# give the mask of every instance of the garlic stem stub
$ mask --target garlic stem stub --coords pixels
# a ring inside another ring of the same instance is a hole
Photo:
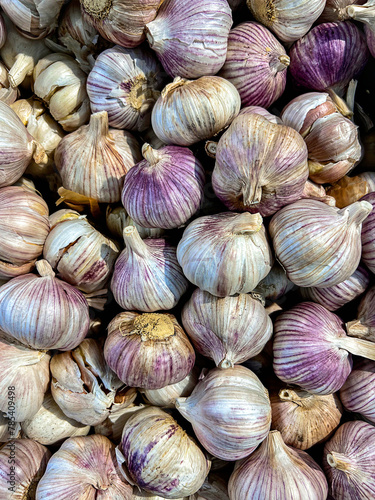
[[[374,395],[375,387],[375,362],[370,360],[362,359],[358,359],[354,364],[353,369],[345,383],[340,390],[340,398],[345,408],[349,411],[358,413],[368,420],[371,423],[375,424],[375,399]]]
[[[128,215],[123,206],[114,206],[108,205],[106,212],[106,223],[107,227],[112,234],[119,239],[123,239],[123,231],[126,226],[135,226],[139,234],[142,239],[149,238],[159,238],[164,236],[166,232],[164,229],[156,228],[146,228],[138,224]]]
[[[361,338],[366,340],[375,341],[375,313],[374,309],[375,291],[375,286],[371,286],[366,292],[359,305],[357,313],[357,319],[349,322],[345,325],[349,335],[357,338]]]
[[[322,23],[328,22],[343,21],[350,19],[347,11],[347,7],[354,4],[359,5],[365,4],[368,0],[326,0],[326,4],[322,13],[318,21]]]

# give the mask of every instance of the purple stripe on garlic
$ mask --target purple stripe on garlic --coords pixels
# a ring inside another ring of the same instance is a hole
[[[352,412],[358,413],[375,425],[375,362],[370,360],[362,359],[358,359],[354,364],[353,370],[340,390],[340,398],[345,408]]]
[[[361,238],[362,242],[362,260],[370,270],[373,273],[375,273],[375,192],[371,192],[364,197],[360,200],[371,204],[372,210],[369,215],[363,223],[362,228]]]

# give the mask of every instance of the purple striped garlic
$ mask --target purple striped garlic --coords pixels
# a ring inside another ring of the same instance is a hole
[[[157,150],[152,148],[149,144],[145,143],[142,148],[143,160],[130,169],[125,178],[121,198],[126,211],[135,222],[141,226],[151,228],[174,229],[186,223],[202,205],[204,196],[205,173],[204,168],[189,149],[176,146],[167,146]]]
[[[362,239],[362,260],[370,270],[373,273],[375,273],[375,192],[371,192],[360,199],[364,201],[371,204],[372,210],[367,218],[363,223],[362,228],[361,241]]]
[[[149,407],[138,412],[127,421],[124,427],[121,442],[116,451],[118,463],[122,472],[130,483],[139,487],[148,492],[166,499],[176,499],[194,494],[202,485],[210,469],[211,463],[197,445],[168,413],[156,407]]]
[[[244,22],[237,26],[229,32],[227,57],[219,74],[232,83],[237,89],[241,97],[242,106],[256,105],[268,108],[282,95],[285,89],[287,72],[290,60],[284,48],[271,32],[264,26],[255,22]]]
[[[184,331],[172,314],[121,312],[108,324],[108,335],[104,347],[104,356],[107,364],[117,375],[122,382],[131,387],[137,387],[145,389],[159,389],[181,381],[192,371],[195,361],[195,352],[189,340]]]
[[[364,29],[365,31],[366,40],[368,48],[373,58],[374,57],[375,59],[375,33],[373,29],[369,26],[365,25]]]
[[[344,384],[352,369],[352,354],[375,360],[375,343],[349,336],[346,333],[343,322],[338,316],[327,310],[321,305],[310,302],[303,302],[284,312],[276,320],[274,326],[274,333],[273,352],[274,356],[273,365],[276,376],[286,383],[296,385],[309,392],[320,395],[331,394],[339,390]]]
[[[265,117],[255,114],[243,114],[236,117],[226,132],[221,136],[216,149],[216,160],[211,182],[216,195],[230,210],[246,211],[254,213],[259,212],[263,217],[273,214],[282,207],[299,199],[302,195],[305,183],[308,177],[307,148],[302,137],[296,131],[289,127],[270,123]]]
[[[361,415],[371,423],[375,425],[375,362],[367,359],[358,359],[354,364],[353,369],[346,381],[340,390],[340,398],[344,406],[348,411],[358,413]]]
[[[182,310],[182,323],[196,350],[205,356],[214,360],[216,365],[222,368],[229,368],[244,362],[260,353],[271,336],[273,331],[272,322],[262,304],[248,294],[239,294],[233,297],[219,298],[197,288]]]
[[[357,313],[357,319],[349,322],[346,325],[346,329],[351,336],[375,342],[375,311],[374,307],[375,299],[375,286],[371,286],[366,292],[359,305]]]
[[[301,500],[326,500],[328,492],[328,485],[323,471],[308,453],[292,447],[285,444],[280,433],[276,430],[272,430],[256,451],[248,457],[241,461],[236,463],[234,471],[230,477],[228,487],[230,500],[259,500],[264,499]]]
[[[323,468],[327,476],[329,488],[329,492],[334,499],[347,500],[368,500],[375,497],[374,467],[375,455],[375,430],[374,426],[362,421],[351,421],[343,424],[336,432],[329,442],[327,442],[324,448],[323,461]]]
[[[199,441],[209,453],[222,460],[231,461],[239,460],[251,454],[266,437],[269,431],[271,423],[271,408],[267,390],[253,372],[242,366],[237,366],[223,370],[218,368],[212,369],[204,378],[200,380],[190,396],[186,398],[176,398],[176,409],[190,422]]]
[[[244,107],[240,110],[239,115],[250,114],[257,114],[262,116],[272,123],[282,125],[283,123],[281,119],[277,116],[272,114],[264,108],[260,106],[247,106],[245,107]]]

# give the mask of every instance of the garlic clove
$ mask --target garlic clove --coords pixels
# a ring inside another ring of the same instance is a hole
[[[106,223],[109,230],[114,236],[121,239],[123,235],[123,231],[126,226],[135,226],[140,235],[141,239],[150,238],[159,238],[164,236],[166,232],[164,229],[156,228],[145,228],[136,223],[127,213],[123,207],[114,207],[108,204],[106,212]]]
[[[9,105],[13,104],[16,100],[19,94],[18,88],[12,88],[9,81],[8,76],[8,71],[5,65],[0,62],[0,100],[4,102],[5,104]]]
[[[133,404],[125,407],[120,402],[116,403],[116,397],[115,402],[112,406],[109,416],[100,424],[96,425],[94,428],[95,434],[103,435],[107,437],[116,444],[120,444],[123,429],[125,424],[133,414],[144,409],[146,406],[142,404],[137,405]]]

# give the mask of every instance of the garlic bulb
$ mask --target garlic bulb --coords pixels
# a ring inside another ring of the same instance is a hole
[[[2,375],[0,382],[0,409],[6,417],[9,413],[12,422],[21,422],[34,416],[42,405],[44,395],[48,387],[50,376],[49,368],[50,356],[46,351],[40,351],[27,348],[15,340],[10,338],[0,331],[0,371]]]
[[[115,401],[125,407],[133,403],[137,395],[137,390],[130,388],[125,388],[123,383],[107,365],[104,358],[101,345],[95,339],[85,339],[74,351],[57,354],[52,358],[50,367],[52,376],[51,393],[54,399],[66,416],[86,425],[97,425],[103,422],[109,415]]]
[[[157,150],[152,148],[149,144],[145,143],[142,148],[143,160],[130,169],[125,178],[121,199],[126,211],[137,224],[144,227],[171,229],[176,228],[186,223],[202,205],[204,196],[205,173],[204,168],[189,149],[175,146],[167,146]]]
[[[267,28],[256,22],[246,22],[240,24],[230,31],[228,41],[228,49],[225,63],[219,75],[231,82],[239,92],[243,106],[256,105],[268,108],[284,93],[286,82],[287,68],[289,64],[289,59],[284,48]]]
[[[89,326],[89,314],[87,301],[81,292],[69,284],[56,278],[48,262],[40,259],[35,265],[40,276],[28,274],[14,278],[0,288],[0,329],[26,346],[36,349],[50,349],[69,350],[75,348],[86,336]]]
[[[371,204],[372,210],[367,218],[364,222],[362,228],[361,238],[362,242],[362,260],[370,270],[373,273],[375,273],[375,209],[375,192],[371,192],[365,196],[361,199],[362,203],[364,201]]]
[[[226,212],[219,214],[201,217],[191,222],[185,230],[177,248],[177,259],[189,281],[200,288],[218,297],[224,297],[238,293],[247,293],[253,290],[256,286],[270,271],[273,261],[272,253],[268,243],[266,234],[260,214],[239,214],[231,212]]]
[[[0,5],[24,37],[39,39],[45,37],[53,31],[57,25],[59,14],[65,0],[0,0]]]
[[[9,186],[0,189],[0,230],[1,234],[0,247],[0,278],[7,279],[30,272],[34,266],[36,258],[42,253],[43,247],[49,230],[48,211],[48,207],[44,200],[36,193],[25,187],[17,186]]]
[[[241,106],[240,96],[234,85],[221,77],[213,76],[205,76],[195,80],[187,80],[177,77],[169,84],[163,90],[153,109],[151,118],[152,126],[156,134],[164,143],[185,146],[191,145],[201,140],[208,139],[229,125],[238,114]]]
[[[123,473],[131,484],[136,484],[148,492],[156,494],[168,499],[175,499],[194,494],[202,485],[209,471],[211,463],[206,458],[202,451],[169,414],[156,407],[151,407],[138,412],[129,419],[124,426],[121,444],[116,450],[117,459]]]
[[[318,465],[306,452],[299,450],[285,444],[281,435],[277,430],[273,430],[254,453],[249,457],[236,464],[235,469],[230,478],[228,488],[230,500],[259,500],[263,498],[290,500],[326,500],[328,492],[328,484],[322,469]]]
[[[125,175],[133,166],[141,160],[140,148],[137,139],[130,133],[123,130],[109,129],[108,122],[108,115],[106,111],[91,114],[89,124],[81,126],[78,130],[69,134],[61,141],[56,150],[55,157],[56,166],[62,178],[63,186],[67,189],[104,203],[112,203],[120,201]]]
[[[6,41],[7,33],[6,27],[3,16],[0,13],[0,50]]]
[[[5,417],[0,413],[0,443],[5,443],[14,439],[20,437],[21,429],[21,424]]]
[[[18,88],[12,88],[9,81],[8,76],[8,71],[5,65],[0,62],[0,101],[3,101],[5,104],[10,105],[15,102],[18,96]]]
[[[152,52],[144,49],[126,49],[116,46],[102,52],[96,60],[94,66],[87,79],[87,91],[89,95],[92,112],[107,111],[109,120],[109,125],[116,128],[138,131],[143,131],[149,127],[152,108],[159,97],[160,91],[164,84],[165,78],[162,67]]]
[[[323,468],[326,474],[328,481],[330,493],[334,498],[345,500],[367,500],[375,496],[374,470],[374,459],[375,431],[375,427],[365,422],[357,421],[351,421],[343,424],[337,431],[331,440],[327,442],[324,448],[323,463]]]
[[[111,289],[117,303],[125,310],[137,310],[147,312],[172,309],[178,302],[188,287],[188,283],[177,260],[175,247],[171,245],[164,239],[150,239],[142,240],[135,226],[128,226],[122,231],[126,247],[116,261],[111,282]]]
[[[125,424],[133,414],[144,409],[146,405],[140,404],[138,405],[132,404],[124,408],[120,403],[115,402],[112,407],[109,415],[102,423],[95,426],[94,428],[95,434],[103,435],[109,438],[113,443],[119,444],[121,440],[122,432]]]
[[[253,212],[258,212],[263,216],[272,215],[283,206],[298,200],[301,196],[308,176],[307,155],[307,148],[302,138],[296,131],[289,127],[270,123],[266,118],[256,114],[246,114],[237,117],[220,139],[217,146],[215,166],[212,177],[212,183],[216,196],[231,210],[237,210]]]
[[[357,319],[346,324],[346,328],[349,335],[359,338],[367,339],[373,342],[375,341],[375,313],[374,309],[375,293],[375,286],[371,286],[366,293],[362,299],[359,305],[357,315]]]
[[[272,0],[265,2],[262,0],[247,0],[247,5],[253,15],[257,20],[276,34],[278,38],[284,42],[293,42],[299,39],[309,31],[314,22],[318,19],[324,8],[325,4],[325,0],[298,0],[291,3],[289,0]]]
[[[365,292],[370,282],[370,276],[368,272],[361,264],[354,273],[349,278],[338,284],[327,288],[315,288],[317,287],[300,288],[300,291],[303,298],[320,304],[330,311],[334,311],[348,303]]]
[[[371,423],[375,424],[375,399],[374,395],[375,387],[375,362],[364,359],[359,359],[354,364],[353,370],[340,390],[340,398],[345,408],[350,411],[358,413],[367,419]]]
[[[319,19],[321,23],[327,22],[338,21],[344,21],[349,19],[350,17],[347,11],[347,7],[351,5],[360,5],[364,4],[368,0],[326,0],[326,4],[322,13]]]
[[[352,367],[352,353],[375,361],[375,343],[352,337],[346,335],[343,322],[340,318],[320,305],[310,302],[304,302],[279,315],[274,324],[273,363],[274,371],[277,377],[286,383],[298,385],[306,391],[319,395],[332,394],[341,388],[350,374]]]
[[[98,435],[91,435],[82,437],[73,437],[66,440],[61,446],[58,451],[53,454],[48,464],[46,471],[38,485],[35,500],[42,500],[49,498],[50,500],[96,498],[103,500],[132,500],[132,487],[124,480],[117,464],[115,453],[115,446],[106,437]]]
[[[179,382],[187,376],[194,366],[195,358],[194,350],[183,330],[173,315],[153,313],[140,314],[136,312],[122,312],[113,319],[108,326],[108,335],[104,347],[104,356],[109,367],[118,375],[119,379],[129,386],[147,389],[158,389]]]
[[[197,366],[179,382],[169,385],[159,389],[143,389],[140,391],[147,403],[156,406],[167,408],[174,408],[176,399],[179,397],[186,397],[190,395],[197,383],[199,374]]]
[[[52,228],[46,239],[43,251],[43,256],[55,270],[58,277],[77,287],[83,292],[90,293],[102,289],[107,284],[119,251],[118,245],[112,240],[106,237],[92,226],[85,216],[80,216],[77,213],[76,218],[64,219],[57,223],[51,224]],[[58,212],[52,215],[57,216]]]
[[[90,105],[86,90],[86,75],[80,68],[78,63],[72,58],[65,54],[58,53],[51,54],[39,60],[35,67],[33,75],[34,83],[34,92],[39,97],[48,105],[50,112],[55,120],[67,131],[74,131],[82,125],[86,123],[90,115]]]
[[[339,398],[336,394],[324,395],[313,394],[298,388],[292,388],[286,387],[277,392],[270,394],[270,398],[272,410],[272,428],[279,431],[285,444],[303,450],[309,449],[316,444],[326,441],[338,426],[339,426],[343,411]]]
[[[285,271],[276,261],[271,270],[267,276],[262,280],[258,284],[253,291],[253,293],[262,295],[261,296],[265,299],[271,300],[275,301],[282,298],[286,294],[296,286],[287,278],[287,276]]]
[[[272,322],[262,304],[257,300],[246,294],[240,294],[233,297],[219,298],[197,288],[190,299],[185,305],[182,314],[182,324],[198,352],[214,360],[216,365],[222,368],[228,368],[241,363],[258,354],[262,351],[267,341],[271,338],[273,330]]]
[[[217,368],[210,371],[197,385],[189,398],[176,398],[176,408],[192,425],[195,433],[203,446],[216,457],[226,460],[236,460],[243,458],[252,453],[268,434],[271,422],[271,408],[267,390],[254,373],[242,366],[237,366],[224,370]]]
[[[178,0],[163,0],[155,19],[146,25],[146,37],[152,49],[156,51],[158,57],[167,73],[173,77],[179,77],[192,79],[216,74],[224,64],[227,51],[228,34],[232,24],[232,12],[226,0],[202,0],[198,3],[194,0],[186,0],[182,3]]]
[[[367,45],[370,52],[373,57],[375,57],[375,33],[373,30],[370,26],[365,25],[364,29],[366,38]]]
[[[94,26],[103,37],[113,43],[129,48],[134,47],[142,43],[145,38],[144,30],[146,24],[154,19],[163,0],[107,0],[99,2],[94,0],[80,0],[83,15],[85,20]]]
[[[112,207],[108,204],[106,212],[106,221],[107,227],[112,234],[116,237],[122,239],[123,235],[123,231],[126,226],[135,226],[139,234],[142,239],[149,238],[159,238],[164,236],[166,232],[164,229],[156,228],[145,228],[136,223],[130,217],[125,211],[124,207]]]
[[[16,439],[4,444],[0,451],[0,497],[4,499],[35,499],[35,491],[39,481],[45,472],[51,453],[46,447],[30,439]]]
[[[35,440],[44,445],[50,445],[57,444],[69,437],[80,436],[84,436],[88,434],[90,430],[90,426],[84,425],[66,416],[62,411],[49,393],[47,393],[44,398],[42,405],[34,416],[22,422],[22,432],[27,438]]]
[[[365,201],[357,202],[343,209],[329,206],[319,201],[308,199],[303,199],[283,208],[272,217],[269,228],[277,258],[286,271],[288,278],[295,284],[302,287],[317,287],[324,288],[336,285],[348,279],[356,270],[360,261],[362,248],[359,236],[363,222],[371,211],[372,205]]]
[[[239,115],[248,114],[254,113],[262,116],[272,123],[277,124],[283,124],[282,120],[277,116],[272,114],[264,108],[260,106],[246,106],[248,107],[244,107],[240,110]]]
[[[226,481],[218,474],[210,473],[207,477],[204,483],[197,493],[196,500],[229,500],[228,491],[228,486]]]

